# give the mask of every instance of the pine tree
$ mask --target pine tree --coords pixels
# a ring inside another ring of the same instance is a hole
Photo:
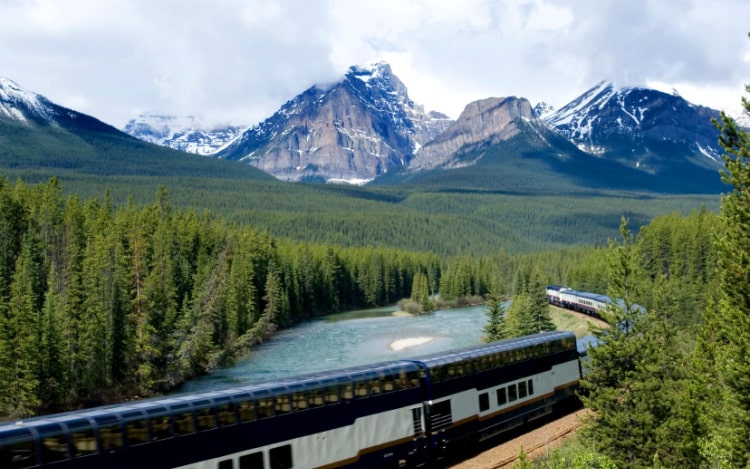
[[[62,337],[63,318],[64,310],[58,290],[56,269],[51,264],[48,278],[49,284],[46,294],[40,322],[40,343],[39,347],[40,359],[39,368],[40,394],[40,400],[43,405],[54,407],[61,404],[65,396],[64,384],[68,381],[67,372],[64,359],[65,355],[64,344]]]
[[[717,298],[705,315],[699,342],[700,359],[703,363],[705,389],[707,401],[704,405],[707,433],[703,441],[703,456],[712,464],[730,468],[744,468],[750,466],[750,135],[736,124],[733,119],[722,113],[720,122],[714,122],[721,132],[719,142],[725,153],[724,157],[725,168],[722,172],[722,180],[733,187],[732,192],[722,196],[719,227],[716,231],[715,244],[717,250],[719,279]],[[746,112],[750,112],[750,100],[743,98],[742,102]],[[750,84],[745,89],[750,93]]]
[[[505,329],[507,337],[518,337],[533,334],[539,332],[533,312],[534,302],[532,297],[527,293],[515,294],[506,313],[505,325]]]
[[[39,319],[40,315],[39,300],[41,293],[35,287],[38,282],[41,268],[38,255],[38,248],[34,238],[35,233],[29,231],[24,237],[22,250],[16,264],[16,268],[11,287],[11,294],[8,319],[4,333],[8,345],[7,356],[3,357],[7,364],[1,368],[9,367],[12,375],[4,391],[8,396],[12,408],[2,409],[12,417],[32,416],[40,402],[38,397],[39,387]]]
[[[528,293],[531,298],[532,304],[531,314],[535,331],[536,332],[555,331],[557,326],[551,321],[549,301],[546,292],[546,284],[541,279],[541,275],[536,270],[531,273],[528,285]]]
[[[485,333],[484,342],[490,342],[503,339],[508,337],[505,325],[505,310],[501,296],[491,292],[486,303],[486,314],[488,321],[484,328]]]
[[[410,299],[420,304],[423,312],[431,312],[435,307],[430,299],[430,293],[428,289],[428,279],[427,275],[421,272],[418,272],[414,275],[411,295]]]
[[[624,218],[620,228],[623,243],[609,242],[609,295],[613,300],[602,313],[612,327],[594,332],[600,343],[589,350],[588,375],[582,382],[585,392],[582,398],[586,407],[594,411],[585,432],[595,449],[608,457],[620,467],[651,467],[656,457],[674,467],[695,465],[696,454],[694,442],[695,414],[689,410],[693,400],[686,385],[685,354],[673,322],[676,301],[665,280],[655,285],[656,295],[655,310],[645,310],[635,303],[643,287],[643,276],[634,239]]]

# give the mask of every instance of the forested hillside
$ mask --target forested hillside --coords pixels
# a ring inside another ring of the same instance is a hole
[[[734,189],[722,197],[720,214],[699,211],[686,218],[675,215],[659,217],[634,236],[623,219],[620,240],[610,240],[607,250],[601,250],[595,263],[606,277],[608,296],[617,299],[603,314],[612,326],[596,333],[600,344],[589,350],[588,375],[583,382],[583,403],[592,411],[573,457],[558,451],[534,466],[550,468],[616,467],[620,468],[695,467],[746,468],[750,462],[750,335],[750,257],[750,134],[722,113],[720,143],[725,152],[722,179]],[[750,101],[742,100],[749,113]]]
[[[442,258],[433,253],[378,247],[343,247],[329,244],[305,243],[278,238],[248,225],[237,225],[207,211],[180,210],[172,207],[167,190],[159,190],[153,203],[114,205],[108,195],[83,201],[75,195],[65,197],[58,181],[54,179],[34,186],[0,180],[0,229],[3,255],[0,264],[0,384],[11,391],[0,398],[0,412],[7,417],[20,417],[38,412],[148,395],[172,389],[188,378],[232,361],[276,329],[313,315],[350,308],[391,304],[414,295],[412,289],[416,284],[420,296],[438,292],[445,303],[492,294],[511,294],[532,275],[541,286],[545,281],[606,290],[599,249],[577,248],[515,256],[502,250],[491,256],[457,256]],[[691,249],[694,244],[680,242],[678,246]]]

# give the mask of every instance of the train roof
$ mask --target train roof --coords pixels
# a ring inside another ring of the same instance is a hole
[[[180,410],[199,409],[237,400],[254,399],[339,384],[388,376],[396,376],[419,372],[422,364],[432,366],[495,353],[512,351],[560,341],[567,339],[575,345],[575,335],[570,332],[545,332],[534,335],[510,339],[417,357],[413,360],[400,360],[363,365],[290,377],[272,381],[204,392],[158,397],[56,414],[35,417],[17,422],[0,423],[0,431],[5,432],[12,428],[22,428],[27,425],[44,427],[49,426],[57,428],[61,422],[67,426],[74,425],[76,421],[84,422],[92,419],[99,424],[110,423],[118,418],[140,418],[164,415]]]
[[[573,332],[565,331],[550,331],[521,337],[502,340],[486,344],[466,347],[461,349],[446,351],[415,358],[413,361],[429,366],[458,361],[462,359],[498,353],[508,352],[566,340],[571,341],[574,345],[576,338]]]
[[[301,375],[264,382],[238,386],[216,390],[156,397],[92,408],[34,417],[16,422],[0,422],[0,431],[5,431],[10,427],[22,426],[27,424],[36,426],[71,421],[78,419],[101,421],[119,416],[150,417],[169,414],[177,410],[199,409],[214,406],[220,403],[238,400],[256,399],[294,392],[320,388],[332,385],[419,372],[420,368],[417,363],[399,360],[344,368]]]
[[[574,290],[569,289],[564,291],[565,294],[575,295],[580,297],[585,298],[604,303],[611,303],[611,299],[607,295],[588,292],[584,291]]]

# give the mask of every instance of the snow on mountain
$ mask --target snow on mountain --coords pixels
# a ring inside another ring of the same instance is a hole
[[[534,113],[539,119],[543,119],[555,112],[555,107],[545,102],[539,102],[533,109]]]
[[[206,126],[193,116],[180,117],[176,116],[153,114],[144,114],[135,119],[130,120],[122,130],[126,133],[145,141],[179,150],[202,155],[212,155],[224,147],[238,136],[245,129],[237,126]]]
[[[718,116],[718,112],[704,107],[691,104],[676,93],[669,94],[650,89],[634,87],[617,87],[611,82],[602,81],[543,120],[560,134],[574,143],[584,152],[614,159],[624,164],[649,172],[656,172],[668,166],[667,160],[698,155],[711,161],[702,163],[710,167],[720,161],[721,150],[718,146],[718,133],[711,123],[711,118]]]
[[[423,107],[409,99],[406,87],[393,73],[389,65],[383,61],[363,66],[351,66],[341,81],[325,86],[312,86],[286,103],[272,116],[249,129],[215,156],[222,158],[245,161],[283,180],[292,181],[346,182],[352,184],[363,184],[392,169],[406,165],[418,148],[434,138],[453,122],[448,117],[436,112],[426,113]]]
[[[0,77],[0,115],[11,119],[26,122],[30,119],[40,119],[54,124],[54,113],[48,100],[42,96],[22,88],[10,79]]]
[[[0,120],[9,120],[25,126],[36,127],[52,126],[78,135],[82,132],[92,132],[111,135],[122,134],[119,130],[93,117],[53,103],[43,96],[23,88],[10,79],[0,77]]]
[[[735,110],[729,112],[730,117],[732,117],[738,125],[750,131],[750,115],[741,105]]]

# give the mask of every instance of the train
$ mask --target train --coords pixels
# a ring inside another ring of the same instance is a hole
[[[541,333],[417,357],[329,371],[215,391],[170,396],[75,411],[0,424],[0,467],[15,469],[37,467],[68,468],[113,468],[254,469],[426,467],[509,431],[521,429],[552,413],[560,406],[576,400],[576,391],[583,376],[586,351],[571,332],[558,331]]]
[[[558,306],[580,312],[594,317],[601,318],[601,312],[613,301],[606,295],[571,289],[563,286],[551,285],[546,286],[546,292],[549,303]]]

